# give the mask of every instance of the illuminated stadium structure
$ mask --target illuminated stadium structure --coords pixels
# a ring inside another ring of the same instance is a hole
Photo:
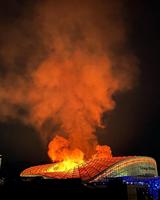
[[[135,156],[130,156],[126,157],[111,157],[110,159],[104,158],[91,159],[84,164],[82,164],[72,170],[61,172],[53,172],[53,167],[55,163],[36,166],[31,167],[24,170],[20,175],[22,177],[32,177],[41,176],[44,178],[60,179],[79,178],[83,181],[91,182],[100,180],[106,177],[111,177],[132,176],[138,176],[151,177],[158,176],[157,169],[156,161],[152,158],[151,157]]]

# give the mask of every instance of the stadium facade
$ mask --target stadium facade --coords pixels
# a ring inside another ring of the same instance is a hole
[[[59,179],[63,179],[80,178],[81,180],[86,182],[99,181],[107,177],[121,177],[126,176],[147,177],[153,177],[158,176],[156,161],[152,158],[151,157],[137,156],[130,156],[126,157],[113,157],[109,159],[107,158],[91,159],[84,164],[82,164],[75,168],[71,170],[63,172],[57,172],[53,171],[53,170],[55,163],[36,166],[31,167],[24,170],[20,175],[22,177],[33,177],[40,176],[44,178]]]

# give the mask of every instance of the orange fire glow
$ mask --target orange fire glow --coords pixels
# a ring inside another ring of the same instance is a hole
[[[96,127],[102,127],[101,123],[101,119],[103,112],[111,110],[114,108],[115,104],[112,98],[113,93],[122,87],[121,82],[112,72],[111,63],[105,56],[95,55],[84,52],[78,51],[72,52],[72,56],[68,55],[65,59],[58,56],[51,55],[49,58],[42,63],[33,75],[34,85],[28,97],[33,106],[31,114],[32,120],[40,129],[43,135],[46,133],[42,130],[42,125],[46,119],[50,119],[50,125],[45,126],[48,133],[50,127],[52,130],[52,125],[58,124],[57,131],[54,132],[53,142],[50,143],[49,148],[49,157],[55,161],[61,161],[69,158],[76,157],[81,160],[87,160],[92,157],[96,150],[96,146],[98,143],[95,132]],[[61,135],[68,140],[66,140],[59,137],[54,137],[57,135]]]
[[[80,165],[85,163],[84,154],[81,150],[76,148],[74,149],[72,149],[68,140],[61,136],[58,136],[58,135],[49,143],[48,148],[48,155],[51,159],[52,161],[57,162],[51,169],[50,167],[50,172],[63,171],[68,171],[72,170],[76,167]],[[96,148],[96,152],[93,154],[92,159],[101,158],[111,158],[112,156],[110,147],[106,145],[102,146],[101,145],[97,145]]]
[[[99,146],[95,133],[95,129],[97,126],[101,127],[101,117],[104,111],[108,111],[113,109],[115,105],[112,96],[113,93],[122,87],[119,79],[115,78],[112,73],[110,61],[106,57],[97,55],[87,54],[77,50],[76,52],[72,53],[72,57],[68,57],[66,60],[52,55],[46,60],[41,65],[33,75],[34,85],[33,93],[31,93],[31,101],[36,103],[35,104],[32,115],[33,120],[37,124],[42,123],[48,116],[54,124],[60,124],[59,131],[55,131],[53,139],[49,144],[48,148],[49,148],[48,154],[52,161],[59,162],[54,170],[69,170],[91,158],[107,156],[110,150],[107,146],[103,147]]]
[[[51,159],[53,161],[58,163],[55,165],[54,165],[53,169],[50,170],[55,171],[67,171],[72,169],[78,165],[84,163],[84,155],[82,151],[76,148],[77,149],[72,149],[70,145],[68,140],[63,137],[59,136],[57,136],[49,143],[48,150],[48,155]]]
[[[72,159],[70,160],[74,159],[76,162],[80,162],[78,161],[83,160],[84,156],[83,152],[78,149],[71,149],[70,145],[68,140],[63,137],[59,136],[56,136],[49,144],[48,149],[49,147],[48,154],[52,161],[57,161],[55,162],[63,161],[65,159]]]

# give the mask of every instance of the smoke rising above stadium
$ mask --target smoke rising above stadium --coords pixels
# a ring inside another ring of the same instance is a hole
[[[41,1],[34,3],[31,13],[24,12],[22,18],[17,20],[16,17],[12,26],[5,25],[4,29],[8,33],[3,36],[4,41],[0,50],[0,55],[3,62],[3,70],[1,70],[0,83],[0,120],[17,119],[36,128],[45,144],[51,141],[54,145],[49,144],[49,150],[48,154],[51,159],[61,161],[67,157],[65,152],[61,158],[57,158],[58,153],[65,149],[71,156],[76,152],[84,159],[88,159],[95,153],[98,143],[96,135],[96,128],[105,126],[101,122],[103,114],[114,109],[116,105],[113,97],[116,93],[125,91],[132,88],[136,81],[137,73],[137,59],[130,52],[127,48],[127,25],[125,22],[123,12],[124,4],[116,1],[110,2],[104,6],[102,1],[67,1]],[[55,150],[55,138],[58,143],[59,148]],[[59,141],[63,141],[61,146]],[[108,151],[110,156],[110,148]]]

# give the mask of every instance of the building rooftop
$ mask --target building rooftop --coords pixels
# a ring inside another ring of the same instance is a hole
[[[80,178],[84,181],[89,181],[102,179],[104,177],[111,177],[124,176],[130,175],[131,172],[136,175],[138,175],[138,173],[146,174],[150,175],[157,176],[157,169],[156,162],[153,158],[140,156],[128,156],[126,157],[113,157],[109,159],[107,158],[91,159],[84,164],[79,165],[79,166],[72,169],[72,170],[61,172],[53,172],[52,169],[55,164],[54,163],[35,166],[25,169],[20,175],[23,177],[27,177],[42,176],[45,178],[63,179],[76,178]],[[136,167],[138,166],[139,168]],[[132,169],[134,168],[135,170]]]

